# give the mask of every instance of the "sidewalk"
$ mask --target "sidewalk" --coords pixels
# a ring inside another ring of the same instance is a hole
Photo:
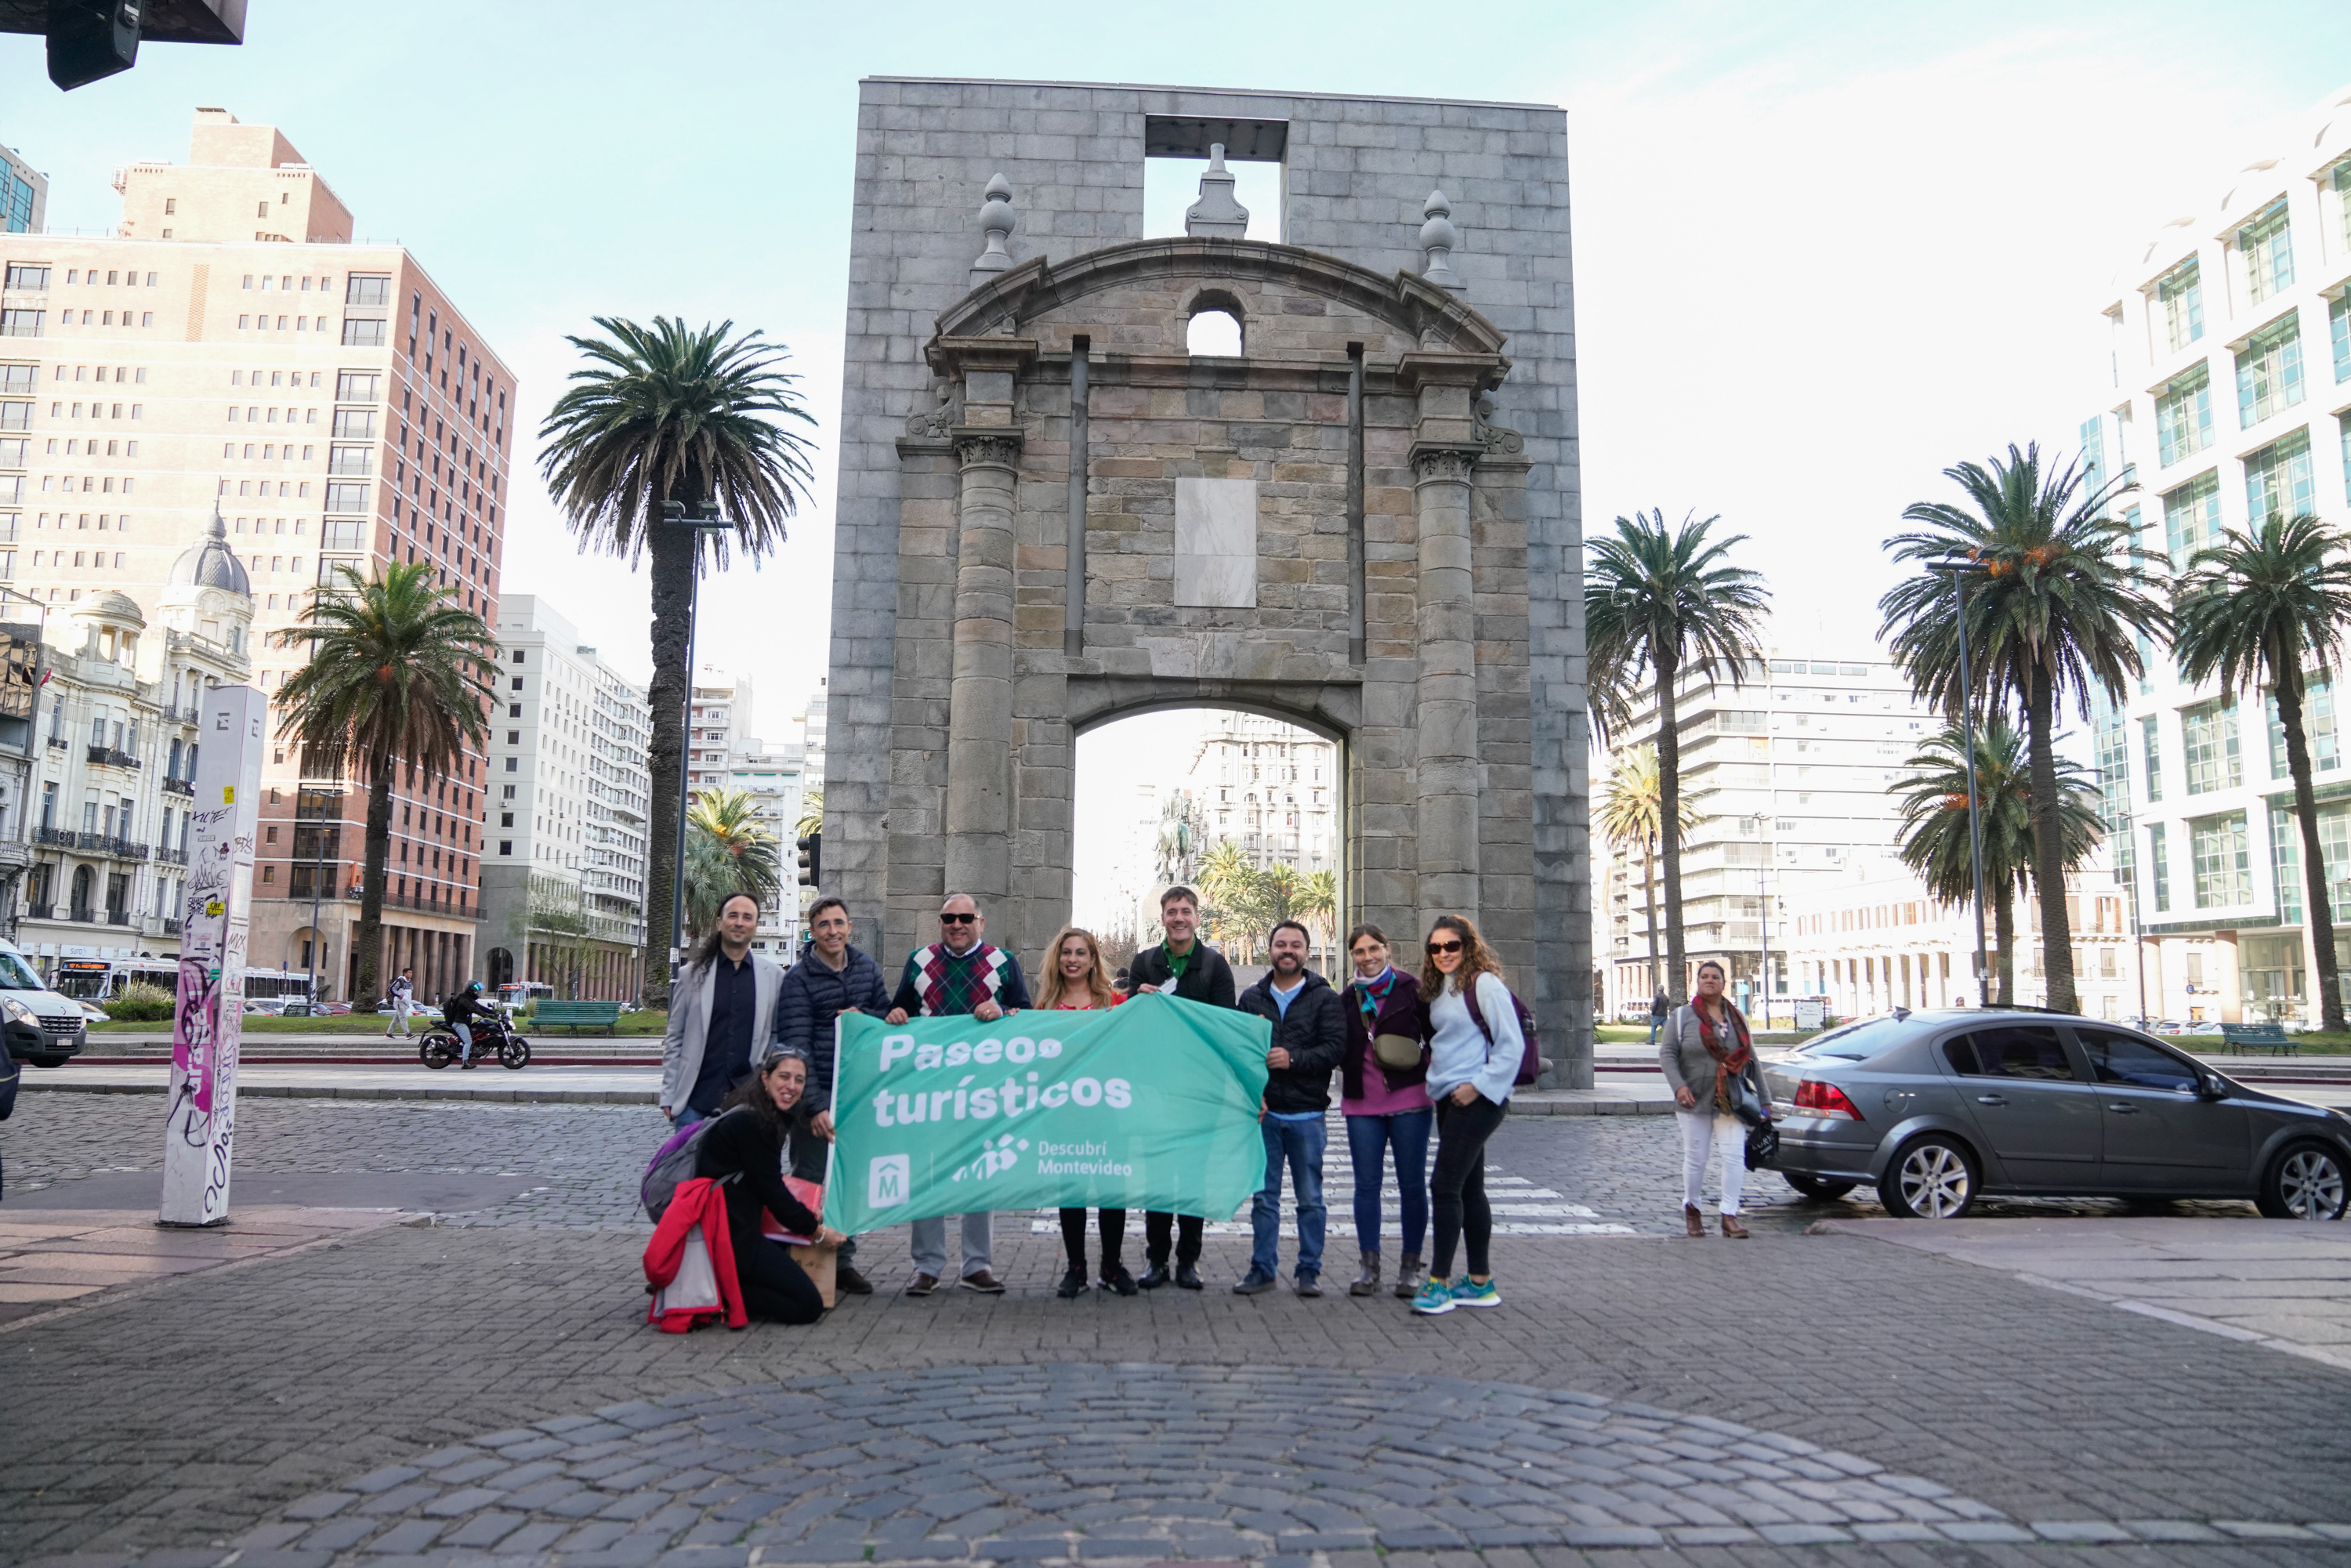
[[[140,1208],[41,1208],[16,1198],[0,1215],[0,1334],[30,1324],[28,1321],[76,1300],[233,1265],[284,1257],[326,1241],[359,1234],[401,1218],[393,1210],[329,1209],[266,1204],[236,1207],[229,1225],[199,1228],[158,1227],[153,1201]]]

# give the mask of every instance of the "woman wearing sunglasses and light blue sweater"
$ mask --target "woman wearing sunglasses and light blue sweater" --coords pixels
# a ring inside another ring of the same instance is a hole
[[[1429,1279],[1412,1301],[1414,1312],[1435,1316],[1462,1307],[1499,1307],[1501,1298],[1490,1272],[1491,1215],[1483,1183],[1485,1145],[1501,1124],[1525,1048],[1514,1003],[1491,953],[1468,918],[1447,914],[1432,923],[1420,988],[1432,1038],[1426,1088],[1435,1104],[1438,1148],[1430,1184],[1435,1234]],[[1457,1239],[1467,1247],[1467,1272],[1447,1285]]]

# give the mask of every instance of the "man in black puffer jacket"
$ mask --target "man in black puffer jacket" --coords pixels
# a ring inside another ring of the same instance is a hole
[[[1272,969],[1239,997],[1239,1009],[1270,1020],[1273,1030],[1262,1118],[1267,1176],[1253,1206],[1254,1246],[1249,1271],[1234,1288],[1235,1293],[1255,1294],[1272,1289],[1277,1281],[1281,1176],[1285,1161],[1290,1167],[1298,1208],[1299,1249],[1293,1278],[1298,1295],[1319,1297],[1319,1272],[1325,1235],[1325,1210],[1322,1189],[1332,1072],[1341,1065],[1346,1042],[1345,1000],[1322,977],[1304,967],[1311,938],[1304,925],[1287,919],[1274,926],[1268,940]]]

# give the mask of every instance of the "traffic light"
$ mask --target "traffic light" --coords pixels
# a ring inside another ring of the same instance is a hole
[[[820,886],[820,832],[802,836],[796,841],[799,852],[799,884],[815,889]]]

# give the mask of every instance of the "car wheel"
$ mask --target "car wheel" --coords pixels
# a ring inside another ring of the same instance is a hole
[[[2346,1176],[2346,1162],[2338,1151],[2318,1143],[2304,1143],[2287,1148],[2273,1160],[2262,1183],[2257,1206],[2263,1216],[2273,1218],[2338,1220],[2351,1205],[2351,1176]]]
[[[1850,1181],[1830,1180],[1799,1173],[1782,1172],[1782,1176],[1796,1192],[1806,1198],[1827,1201],[1842,1198],[1853,1190],[1857,1184]]]
[[[1972,1153],[1958,1140],[1946,1134],[1928,1134],[1914,1139],[1899,1149],[1877,1184],[1880,1199],[1889,1213],[1897,1217],[1944,1219],[1962,1218],[1973,1205],[1979,1183],[1978,1166]]]
[[[27,1065],[44,1068],[57,1068],[65,1065],[71,1058],[67,1054],[26,1055],[20,1060]]]

